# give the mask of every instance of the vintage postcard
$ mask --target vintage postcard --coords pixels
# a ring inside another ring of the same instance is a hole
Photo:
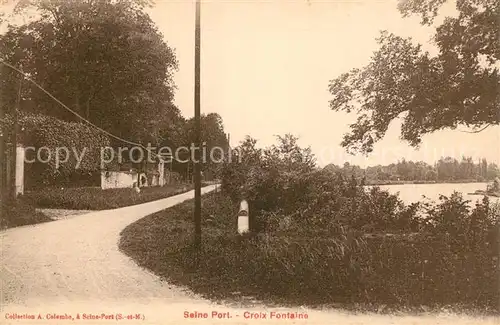
[[[0,324],[230,324],[384,325],[389,324],[500,324],[500,0],[0,0]]]

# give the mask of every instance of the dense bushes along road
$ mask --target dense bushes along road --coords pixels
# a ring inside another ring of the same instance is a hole
[[[104,190],[97,188],[48,188],[28,193],[24,195],[26,200],[33,203],[36,207],[45,208],[55,208],[81,210],[101,210],[118,208],[157,200],[175,195],[191,190],[194,186],[191,184],[176,184],[160,187],[151,187],[141,188],[141,193],[136,193],[133,189],[129,188],[108,189]]]
[[[235,235],[235,205],[222,193],[213,193],[203,198],[204,223],[203,250],[199,266],[195,268],[193,260],[194,252],[191,246],[192,236],[192,202],[189,201],[138,221],[123,230],[120,248],[140,265],[176,284],[182,285],[213,299],[227,299],[251,296],[269,303],[318,306],[329,305],[377,310],[385,306],[390,309],[421,310],[422,306],[437,308],[451,306],[461,311],[465,309],[486,312],[497,310],[499,297],[498,235],[496,231],[476,233],[477,237],[474,241],[472,233],[465,232],[448,233],[440,229],[441,223],[432,231],[391,236],[378,234],[367,235],[342,230],[330,235],[322,231],[305,230],[269,231],[255,236],[241,237]],[[479,205],[471,212],[464,212],[459,216],[465,223],[492,213],[485,205]],[[459,201],[447,199],[437,207],[435,219],[446,218],[451,208],[460,208]]]
[[[3,211],[7,211],[0,218],[0,229],[34,224],[51,221],[52,219],[35,209],[38,208],[67,209],[74,210],[104,210],[117,208],[139,204],[162,199],[192,190],[193,184],[175,184],[161,187],[154,187],[142,188],[140,193],[136,193],[132,188],[111,189],[103,190],[99,188],[46,188],[27,193],[19,198],[15,205],[5,206]],[[208,185],[204,182],[202,186]]]
[[[280,138],[280,145],[258,151],[251,139],[242,145],[244,164],[229,164],[223,169],[222,191],[203,198],[203,248],[199,267],[194,267],[192,246],[192,202],[187,202],[138,221],[123,230],[120,248],[140,264],[174,283],[186,285],[196,292],[215,298],[225,299],[233,297],[251,296],[274,303],[310,305],[337,304],[350,308],[362,305],[366,308],[418,309],[422,306],[478,310],[482,312],[498,311],[500,273],[498,267],[500,210],[485,199],[471,210],[458,192],[436,203],[422,203],[405,206],[398,197],[376,188],[367,191],[353,178],[347,181],[341,174],[333,178],[331,172],[316,169],[307,150],[298,147],[292,137]],[[254,234],[243,237],[236,235],[236,209],[240,198],[247,198],[250,203],[250,214],[259,217],[251,224]]]

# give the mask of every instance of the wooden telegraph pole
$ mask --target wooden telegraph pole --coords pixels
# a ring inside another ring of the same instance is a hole
[[[195,192],[194,195],[195,199],[194,214],[194,222],[195,226],[194,239],[194,245],[198,251],[201,247],[201,237],[202,233],[201,226],[201,186],[200,151],[201,140],[200,103],[200,54],[201,32],[200,23],[201,17],[200,13],[201,5],[200,0],[196,0],[195,37],[195,88],[194,101],[195,115],[194,113],[195,121],[195,147],[199,150],[195,150],[194,173]]]
[[[18,110],[20,110],[21,94],[23,77],[20,77],[19,82],[18,95],[17,93],[16,106],[13,112],[13,132],[12,139],[11,144],[12,142],[11,160],[12,164],[11,171],[11,189],[10,187],[11,195],[11,199],[13,203],[17,200],[17,188],[16,183],[17,183],[16,179],[17,169],[17,154],[18,132]]]
[[[3,209],[6,207],[6,201],[8,198],[8,191],[6,178],[7,172],[6,174],[8,159],[7,160],[6,141],[6,135],[9,133],[4,129],[0,131],[0,160],[1,158],[0,165],[0,218],[7,212]],[[5,106],[3,102],[3,94],[0,94],[0,118],[4,119],[6,114],[4,108]],[[3,65],[0,68],[4,68]]]

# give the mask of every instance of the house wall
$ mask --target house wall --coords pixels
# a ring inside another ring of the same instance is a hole
[[[105,171],[101,171],[101,189],[120,188],[132,188],[134,183],[137,182],[137,172],[123,172]]]
[[[120,188],[132,188],[134,183],[138,181],[138,176],[137,172],[119,171],[121,172],[111,171],[101,171],[101,189]],[[180,183],[181,182],[181,178],[179,174],[175,172],[171,172],[164,170],[158,175],[147,175],[143,173],[140,174],[141,178],[140,187],[157,186],[161,186]]]

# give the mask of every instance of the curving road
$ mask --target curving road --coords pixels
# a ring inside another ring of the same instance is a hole
[[[183,323],[198,324],[289,324],[456,324],[497,324],[499,320],[494,318],[475,319],[453,315],[406,316],[354,315],[336,311],[315,311],[299,309],[267,309],[263,306],[244,308],[215,305],[158,279],[154,275],[139,267],[130,259],[118,250],[119,234],[126,226],[143,217],[174,205],[193,197],[193,191],[157,201],[124,208],[94,212],[48,223],[11,229],[0,232],[1,300],[0,324],[103,324],[117,322],[117,318],[122,317],[121,322],[128,324],[178,324]],[[307,313],[308,320],[270,319],[272,312],[296,312]],[[261,313],[266,314],[267,319],[246,319],[251,313],[255,317]],[[185,312],[197,314],[197,318],[184,319]],[[202,188],[203,194],[213,190],[214,186]]]

